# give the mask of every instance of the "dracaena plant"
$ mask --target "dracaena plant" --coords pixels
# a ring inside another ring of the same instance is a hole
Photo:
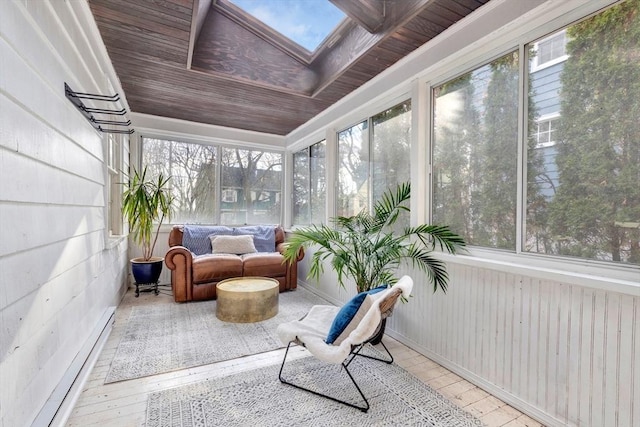
[[[127,183],[124,183],[125,189],[123,193],[122,210],[124,216],[127,221],[135,243],[139,245],[142,249],[144,261],[151,260],[161,225],[165,219],[170,219],[172,212],[172,204],[173,200],[169,183],[171,177],[164,177],[161,173],[154,179],[147,179],[147,168],[145,167],[141,174],[135,168]]]
[[[404,227],[400,232],[398,227],[394,227],[401,213],[409,211],[408,203],[411,192],[410,183],[403,183],[394,188],[388,189],[374,205],[372,214],[365,210],[356,215],[347,217],[339,216],[331,219],[332,227],[325,225],[314,225],[296,230],[288,237],[283,256],[288,260],[294,260],[301,248],[314,248],[308,278],[318,280],[323,272],[325,261],[329,261],[332,268],[336,271],[339,285],[345,288],[345,280],[350,279],[354,281],[359,293],[385,284],[389,285],[398,282],[396,274],[400,263],[404,261],[426,273],[435,291],[439,288],[445,292],[449,281],[445,263],[432,254],[437,249],[453,254],[466,247],[463,238],[451,231],[448,226],[423,224],[413,227]]]

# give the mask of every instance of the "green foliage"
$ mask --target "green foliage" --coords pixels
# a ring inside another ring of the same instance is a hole
[[[149,260],[152,256],[155,245],[157,241],[159,229],[165,218],[171,218],[173,198],[168,185],[170,177],[166,178],[161,174],[154,180],[147,179],[147,168],[145,167],[141,175],[135,169],[133,176],[130,176],[123,193],[122,212],[129,225],[129,231],[133,234],[134,242],[142,247],[144,260]],[[154,234],[154,227],[157,223],[157,227]]]
[[[471,244],[504,249],[514,249],[516,244],[516,216],[517,194],[514,186],[517,181],[518,104],[519,74],[518,70],[519,58],[518,52],[514,51],[438,87],[435,92],[434,143],[434,175],[433,212],[436,221],[448,224]]]
[[[409,212],[407,205],[411,191],[410,183],[403,183],[392,189],[387,190],[375,204],[372,215],[364,210],[353,216],[332,218],[335,229],[325,225],[314,225],[297,230],[292,233],[285,244],[284,257],[288,260],[294,260],[302,248],[315,247],[308,277],[318,280],[324,271],[324,263],[328,261],[337,274],[339,286],[345,287],[346,279],[354,279],[358,293],[385,284],[397,283],[396,271],[402,261],[407,261],[413,266],[426,273],[434,287],[434,292],[439,288],[446,292],[448,281],[445,263],[432,255],[435,248],[454,254],[465,247],[465,241],[446,226],[430,225],[420,225],[416,227],[405,227],[402,232],[394,232],[394,225],[403,211]]]
[[[516,246],[516,209],[517,199],[514,185],[517,180],[517,169],[516,165],[518,133],[517,121],[518,113],[518,101],[517,97],[519,81],[518,68],[518,54],[514,52],[498,59],[490,64],[491,72],[485,102],[483,144],[477,144],[476,159],[477,164],[475,181],[471,194],[473,209],[477,212],[473,225],[474,241],[484,246],[513,250]]]
[[[613,7],[602,13],[569,28],[570,41],[567,46],[568,60],[562,74],[561,120],[557,158],[560,186],[549,206],[550,229],[557,243],[559,253],[581,257],[640,263],[640,230],[621,226],[618,224],[640,222],[640,87],[640,0],[629,0]]]

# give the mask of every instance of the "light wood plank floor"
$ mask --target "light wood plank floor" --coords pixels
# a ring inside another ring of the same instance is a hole
[[[157,297],[151,293],[143,293],[137,299],[130,288],[116,311],[114,327],[67,422],[67,426],[88,427],[93,426],[112,427],[144,426],[147,396],[153,392],[270,365],[280,363],[284,353],[283,349],[193,368],[105,385],[104,381],[110,364],[123,333],[132,307],[142,305],[172,303],[172,298],[165,289]],[[383,340],[394,356],[396,363],[448,398],[454,403],[477,416],[488,426],[522,427],[542,426],[539,423],[429,359],[386,335]],[[289,350],[292,357],[304,357],[308,355],[303,349],[296,347]]]

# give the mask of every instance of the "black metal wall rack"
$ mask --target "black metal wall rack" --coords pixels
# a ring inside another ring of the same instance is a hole
[[[93,114],[104,114],[122,116],[126,114],[126,109],[117,110],[101,108],[96,108],[86,107],[81,99],[88,99],[97,101],[112,102],[116,102],[120,99],[117,93],[111,96],[78,92],[73,91],[67,83],[65,83],[65,95],[78,109],[83,115],[92,125],[96,129],[104,133],[132,134],[135,129],[105,129],[100,125],[119,126],[131,126],[130,120],[125,121],[96,119]]]

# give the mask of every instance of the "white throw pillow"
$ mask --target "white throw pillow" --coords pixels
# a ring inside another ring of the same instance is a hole
[[[212,235],[208,237],[211,239],[212,254],[236,254],[238,255],[250,253],[256,253],[257,251],[254,244],[253,236],[247,235],[236,236],[218,235]]]

